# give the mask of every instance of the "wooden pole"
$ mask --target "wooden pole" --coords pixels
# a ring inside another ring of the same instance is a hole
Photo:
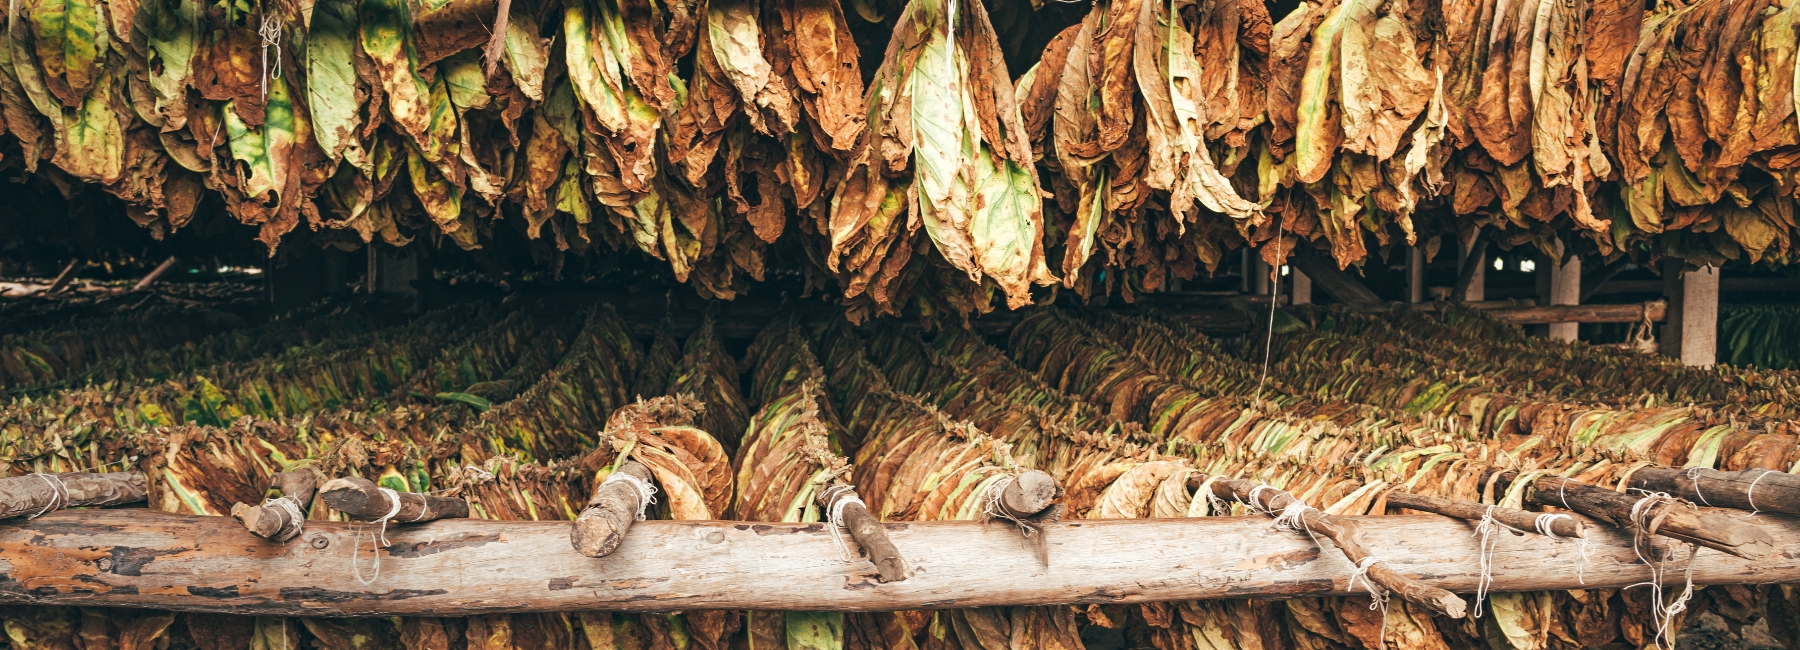
[[[320,489],[320,496],[328,506],[356,520],[363,521],[377,521],[393,513],[389,521],[396,523],[415,523],[447,518],[466,518],[469,512],[464,499],[426,494],[393,491],[392,496],[367,479],[353,476],[331,480]],[[396,496],[399,502],[398,510],[393,509]]]
[[[1731,518],[1719,513],[1693,508],[1680,502],[1642,509],[1637,519],[1646,523],[1656,521],[1654,533],[1745,558],[1760,558],[1779,552],[1771,535],[1757,524]],[[1643,497],[1589,486],[1573,480],[1550,476],[1537,478],[1527,498],[1534,503],[1564,508],[1606,521],[1620,528],[1640,530],[1632,515]],[[1515,472],[1504,472],[1496,483],[1496,490],[1502,489],[1517,477]],[[1481,477],[1484,485],[1490,480],[1492,469]]]
[[[1487,243],[1485,232],[1479,232],[1467,250],[1462,250],[1462,255],[1459,261],[1459,273],[1452,292],[1452,300],[1460,302],[1480,302],[1485,300],[1485,271]]]
[[[585,556],[597,558],[610,554],[623,542],[643,506],[644,495],[630,482],[620,480],[604,482],[598,486],[584,509],[578,516],[571,529],[570,542],[575,550]],[[626,461],[616,471],[636,479],[645,485],[652,485],[652,473],[643,465],[635,461]]]
[[[1375,554],[1363,544],[1360,538],[1363,533],[1359,524],[1346,518],[1336,517],[1310,507],[1301,512],[1302,525],[1309,534],[1321,535],[1332,541],[1353,565],[1365,566],[1368,579],[1381,587],[1431,611],[1452,618],[1462,618],[1467,604],[1460,598],[1446,590],[1424,584],[1401,573],[1383,557]],[[1265,488],[1256,482],[1240,479],[1222,479],[1213,482],[1213,491],[1216,496],[1240,502],[1271,514],[1279,513],[1298,500],[1279,489]]]
[[[1712,367],[1716,361],[1718,323],[1719,276],[1717,267],[1708,266],[1682,274],[1683,298],[1680,359],[1685,366]]]
[[[868,559],[874,566],[877,581],[883,584],[904,581],[908,576],[907,563],[888,535],[887,530],[877,518],[871,514],[857,496],[854,487],[840,480],[831,487],[817,492],[817,502],[823,513],[831,513],[837,508],[841,508],[841,521],[859,547],[867,552]],[[832,522],[826,521],[825,526],[832,526]]]
[[[1538,530],[1537,522],[1544,513],[1535,513],[1517,509],[1440,498],[1401,492],[1391,492],[1386,495],[1387,503],[1390,507],[1400,507],[1478,522],[1490,514],[1495,521],[1516,531],[1533,532]],[[1573,517],[1553,517],[1546,521],[1552,534],[1558,537],[1573,538],[1586,537],[1582,521]]]
[[[662,611],[720,609],[879,611],[1012,605],[1117,604],[1224,598],[1290,598],[1352,595],[1349,565],[1341,554],[1324,552],[1305,535],[1271,534],[1267,517],[1067,521],[1049,525],[1050,563],[1044,565],[1011,528],[975,521],[885,523],[891,540],[908,550],[911,578],[879,584],[867,563],[844,563],[825,525],[710,521],[639,521],[619,549],[605,558],[585,558],[569,547],[568,523],[450,519],[390,529],[379,580],[364,586],[348,570],[354,541],[361,535],[366,563],[368,524],[310,521],[301,542],[274,548],[241,528],[214,518],[135,510],[88,510],[0,523],[0,604],[119,606],[283,616],[437,616],[585,610]],[[1592,526],[1584,582],[1577,580],[1578,544],[1536,535],[1502,536],[1493,555],[1492,590],[1501,592],[1618,588],[1650,580],[1650,569],[1636,559],[1629,533],[1607,526]],[[1432,515],[1338,518],[1355,523],[1359,543],[1397,571],[1435,588],[1473,594],[1480,579],[1478,542],[1466,523]],[[1692,560],[1695,585],[1800,582],[1800,559],[1778,554],[1756,561],[1704,551]],[[1763,515],[1780,548],[1800,548],[1800,518]],[[1683,583],[1682,571],[1668,571],[1666,584]]]
[[[1520,324],[1575,323],[1640,323],[1647,317],[1653,322],[1663,322],[1666,318],[1667,303],[1660,301],[1651,301],[1639,304],[1599,304],[1499,307],[1482,309],[1489,315],[1500,321]]]
[[[1425,265],[1423,249],[1417,246],[1411,246],[1406,249],[1408,253],[1406,265],[1408,298],[1407,302],[1415,304],[1423,302],[1425,298]]]
[[[1312,282],[1310,278],[1296,267],[1290,264],[1289,269],[1292,275],[1291,292],[1291,304],[1297,305],[1304,304],[1312,304]]]
[[[1753,511],[1800,514],[1800,475],[1762,469],[1728,472],[1706,469],[1643,468],[1630,475],[1629,487],[1654,492],[1665,492],[1692,502],[1713,507],[1724,507]]]
[[[1316,286],[1322,289],[1339,302],[1357,310],[1370,311],[1383,309],[1386,303],[1360,281],[1340,269],[1330,257],[1316,251],[1309,246],[1299,246],[1290,258],[1290,264],[1308,275]]]
[[[43,475],[34,474],[0,479],[0,520],[51,512],[69,507],[108,506],[144,501],[147,496],[146,477],[139,472],[119,472],[97,473],[81,472]]]
[[[136,283],[131,290],[132,292],[140,291],[144,289],[155,282],[173,266],[177,259],[175,256],[170,256]]]
[[[251,505],[238,502],[232,506],[231,515],[236,518],[253,534],[273,541],[284,542],[297,536],[304,530],[305,513],[315,494],[317,486],[317,476],[310,470],[303,469],[295,471],[282,472],[271,477],[270,487],[282,493],[280,499],[290,500],[292,510],[279,503]]]
[[[1551,277],[1549,303],[1553,305],[1577,305],[1580,301],[1581,260],[1579,256],[1570,256],[1565,259],[1564,245],[1559,241],[1557,248],[1558,255],[1551,260],[1550,271]],[[1578,340],[1579,324],[1572,322],[1554,322],[1549,325],[1549,338],[1567,341]]]
[[[74,277],[74,272],[81,260],[71,260],[67,266],[55,277],[45,294],[56,294],[65,290],[72,281]]]

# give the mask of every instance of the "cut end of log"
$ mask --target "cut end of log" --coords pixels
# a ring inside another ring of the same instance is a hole
[[[341,512],[352,513],[359,513],[371,510],[371,494],[379,494],[376,485],[367,479],[353,476],[333,479],[320,488],[319,495],[328,506]]]
[[[585,556],[595,558],[603,557],[615,551],[623,541],[629,526],[622,528],[615,526],[613,522],[603,515],[585,513],[574,522],[570,538],[571,544],[575,550]]]
[[[1467,604],[1463,599],[1447,592],[1438,598],[1438,607],[1443,614],[1448,617],[1454,619],[1462,619],[1466,614]]]
[[[641,508],[643,496],[628,482],[614,481],[603,483],[597,487],[594,494],[571,528],[570,541],[575,550],[585,556],[596,558],[603,557],[613,552],[622,544]],[[626,461],[617,470],[618,475],[629,476],[647,484],[653,479],[647,467],[635,461]]]
[[[1001,505],[1016,516],[1027,517],[1035,515],[1050,507],[1061,491],[1053,477],[1043,471],[1031,470],[1021,474],[1012,481],[1002,493],[1000,501]]]

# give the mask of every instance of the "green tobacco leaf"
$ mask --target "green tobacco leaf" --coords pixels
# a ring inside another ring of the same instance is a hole
[[[112,76],[103,75],[78,107],[63,110],[63,129],[55,159],[57,165],[73,175],[93,182],[110,183],[118,180],[123,172],[124,136],[119,117],[108,101],[114,92]]]
[[[485,412],[493,407],[490,401],[476,395],[462,392],[445,392],[434,395],[436,400],[466,404],[473,408],[478,412]]]
[[[615,133],[625,129],[627,124],[626,103],[622,82],[622,75],[613,51],[603,45],[605,38],[594,39],[594,31],[603,29],[603,17],[590,10],[589,3],[577,2],[565,9],[563,26],[566,60],[570,80],[580,101],[604,127]]]
[[[395,123],[412,138],[426,160],[435,163],[443,163],[449,150],[456,143],[456,117],[441,78],[434,85],[419,74],[416,53],[410,39],[412,15],[405,0],[365,0],[359,10],[361,42],[364,50],[373,60],[388,100],[387,105]]]
[[[792,650],[842,650],[844,646],[844,615],[840,612],[787,612],[785,616],[788,648]]]
[[[545,71],[548,65],[549,49],[547,40],[537,37],[533,30],[528,29],[526,20],[515,19],[509,20],[506,34],[504,62],[515,84],[526,97],[534,101],[544,101]]]
[[[407,169],[414,191],[424,210],[441,228],[456,222],[462,215],[460,208],[463,189],[449,182],[424,157],[417,147],[408,147]]]
[[[1333,132],[1341,128],[1331,119],[1333,109],[1333,71],[1337,68],[1339,39],[1350,11],[1347,6],[1362,0],[1350,0],[1331,9],[1312,35],[1311,49],[1302,80],[1295,136],[1296,175],[1302,183],[1311,183],[1323,178],[1330,168],[1341,134]]]
[[[75,99],[84,96],[100,75],[99,66],[108,50],[108,32],[97,3],[87,0],[39,0],[29,6],[28,15],[33,27],[39,61],[47,75],[64,81],[74,95],[62,98],[65,104],[75,105]]]
[[[328,157],[338,160],[346,146],[352,142],[360,123],[356,92],[356,75],[353,64],[353,55],[357,33],[356,3],[352,0],[323,0],[314,7],[312,26],[305,43],[306,88],[316,139]]]
[[[984,273],[992,277],[1006,293],[1010,308],[1018,308],[1030,303],[1029,289],[1032,282],[1050,277],[1041,258],[1034,260],[1034,253],[1039,250],[1042,204],[1037,185],[1029,170],[1010,161],[995,160],[984,145],[973,167],[986,177],[977,180],[975,206],[970,231],[975,251],[975,260]]]
[[[154,96],[156,112],[163,117],[166,128],[178,128],[185,123],[188,104],[187,90],[190,85],[193,72],[193,60],[201,38],[201,18],[205,11],[198,0],[151,0],[138,8],[137,24],[148,40],[147,57],[150,87]]]
[[[487,107],[491,100],[486,88],[486,77],[483,71],[479,51],[470,48],[447,58],[439,64],[440,75],[444,78],[448,86],[449,98],[452,104],[458,109],[479,109]]]
[[[251,198],[261,198],[265,192],[272,192],[279,196],[284,191],[288,175],[288,167],[295,142],[295,114],[285,83],[271,83],[265,109],[265,123],[259,127],[249,127],[237,114],[229,102],[223,112],[230,150],[234,159],[244,163],[249,173],[241,180],[243,192]]]

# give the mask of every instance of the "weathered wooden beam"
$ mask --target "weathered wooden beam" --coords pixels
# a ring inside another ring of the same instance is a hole
[[[331,480],[319,489],[319,496],[327,505],[353,519],[361,521],[375,521],[386,519],[395,523],[417,523],[447,518],[463,518],[468,516],[467,502],[459,498],[406,492],[384,491],[374,482],[362,477],[351,476]]]
[[[0,520],[24,516],[31,516],[71,507],[102,506],[118,505],[144,501],[147,495],[146,477],[140,472],[110,472],[104,473],[76,472],[57,474],[36,474],[4,478],[0,478]]]
[[[1725,507],[1743,510],[1800,514],[1800,475],[1762,469],[1728,472],[1705,469],[1642,468],[1631,474],[1629,487],[1655,492],[1665,492],[1692,502],[1713,507]]]
[[[1615,304],[1552,305],[1486,308],[1484,312],[1499,320],[1519,324],[1570,323],[1637,323],[1644,320],[1646,313],[1652,322],[1663,322],[1667,313],[1667,304],[1661,301],[1652,301],[1647,303]]]
[[[857,495],[854,486],[840,480],[831,486],[818,492],[816,501],[822,512],[830,513],[841,508],[838,518],[849,532],[851,537],[867,554],[867,560],[874,565],[877,583],[892,583],[904,580],[908,577],[907,563],[879,520],[870,512]]]
[[[1385,309],[1385,302],[1360,281],[1343,270],[1327,255],[1319,252],[1308,246],[1300,246],[1289,260],[1289,264],[1305,273],[1318,288],[1322,289],[1339,302],[1355,309],[1367,311]]]
[[[1271,531],[1266,517],[1211,517],[1192,519],[1069,521],[1049,525],[1047,565],[1007,522],[888,523],[885,527],[914,570],[906,581],[878,584],[868,563],[846,563],[823,524],[680,521],[640,521],[618,551],[604,558],[587,559],[569,547],[567,522],[505,522],[459,519],[389,529],[380,578],[365,587],[350,573],[351,550],[360,538],[367,563],[370,524],[310,521],[305,535],[283,546],[256,538],[229,519],[165,514],[141,510],[68,511],[0,524],[0,603],[135,607],[298,616],[457,615],[526,611],[743,609],[868,611],[1003,605],[1122,603],[1200,599],[1348,595],[1352,568],[1340,554],[1323,552],[1306,534]],[[1590,552],[1584,583],[1576,579],[1577,544],[1536,535],[1501,535],[1492,563],[1493,591],[1618,588],[1650,579],[1623,530],[1589,525]],[[1358,523],[1361,544],[1397,571],[1443,590],[1472,594],[1479,580],[1477,541],[1468,522],[1432,515],[1343,518]],[[1696,584],[1752,584],[1800,581],[1800,558],[1778,553],[1754,562],[1702,548],[1692,564]],[[1758,517],[1783,549],[1800,547],[1800,518],[1768,513]],[[1668,571],[1664,580],[1679,583],[1682,572]]]
[[[636,479],[637,483],[621,480],[608,480],[599,485],[571,528],[570,541],[573,548],[586,557],[602,557],[616,550],[636,521],[639,512],[646,504],[648,494],[641,493],[636,485],[653,486],[652,473],[643,465],[635,461],[629,461],[622,464],[616,472],[620,477],[627,476]]]

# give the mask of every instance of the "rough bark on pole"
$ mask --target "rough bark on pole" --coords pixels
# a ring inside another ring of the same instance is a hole
[[[1629,487],[1655,492],[1665,492],[1705,506],[1734,508],[1739,510],[1800,514],[1800,475],[1762,469],[1727,472],[1709,469],[1642,468],[1630,476]]]
[[[261,505],[235,503],[231,510],[231,515],[239,520],[251,533],[263,538],[279,542],[284,542],[300,534],[304,527],[306,509],[313,499],[317,485],[317,476],[310,470],[303,469],[295,471],[283,472],[271,477],[270,487],[280,491],[281,497]],[[289,505],[285,505],[280,501],[287,501]]]
[[[81,473],[37,474],[5,478],[0,478],[0,520],[23,516],[31,516],[71,507],[116,505],[144,501],[147,497],[147,485],[145,475],[137,472]]]
[[[1646,509],[1637,518],[1645,522],[1660,519],[1651,532],[1749,559],[1762,558],[1778,551],[1769,533],[1755,524],[1695,508],[1683,503],[1672,503]],[[1638,523],[1633,521],[1633,510],[1644,497],[1598,488],[1560,477],[1544,476],[1536,480],[1527,498],[1534,503],[1564,508],[1606,521],[1622,528],[1639,529]],[[1504,472],[1496,484],[1496,490],[1502,489],[1518,476],[1513,472]],[[1490,470],[1483,474],[1482,481],[1485,485],[1492,475]]]
[[[173,266],[177,259],[175,256],[170,256],[151,271],[132,287],[133,292],[142,290],[155,282]]]
[[[649,495],[642,494],[631,483],[621,480],[608,480],[599,485],[571,528],[570,541],[575,550],[588,557],[598,558],[612,553],[622,543]],[[652,480],[651,472],[643,465],[635,461],[627,461],[616,470],[615,475],[630,476],[648,487]]]
[[[449,518],[466,518],[469,512],[464,499],[426,494],[382,491],[373,481],[359,477],[344,477],[327,482],[320,490],[320,496],[328,506],[356,520],[365,521],[377,521],[394,513],[388,521],[399,523],[413,523]],[[398,498],[400,507],[394,511],[394,498]]]
[[[658,611],[719,609],[881,611],[1015,605],[1118,604],[1209,599],[1325,597],[1363,593],[1362,584],[1350,585],[1344,559],[1302,535],[1271,535],[1264,517],[1206,517],[1186,519],[1070,520],[1050,525],[1050,564],[1042,564],[1009,528],[978,521],[886,523],[889,537],[908,551],[909,579],[878,584],[864,562],[846,564],[824,524],[711,521],[640,521],[618,550],[605,558],[584,558],[568,546],[568,522],[448,519],[415,526],[390,527],[380,581],[364,586],[345,567],[358,537],[367,545],[367,524],[309,520],[302,542],[274,548],[237,526],[220,526],[217,518],[128,509],[61,511],[34,520],[15,519],[0,524],[0,609],[12,604],[137,607],[279,616],[435,616],[599,610]],[[1621,588],[1651,580],[1651,568],[1637,560],[1628,530],[1591,525],[1584,581],[1577,579],[1579,545],[1536,535],[1502,536],[1492,554],[1492,591],[1504,592]],[[1472,594],[1481,582],[1479,541],[1464,523],[1432,514],[1339,518],[1359,524],[1361,543],[1395,569],[1441,589]],[[1800,582],[1800,558],[1777,554],[1755,562],[1721,553],[1700,553],[1693,558],[1694,585]],[[1769,512],[1759,516],[1784,548],[1800,548],[1800,518]],[[1683,584],[1684,571],[1665,571],[1664,584]]]
[[[1383,561],[1370,563],[1366,569],[1369,580],[1413,603],[1450,618],[1461,618],[1466,610],[1466,602],[1447,590],[1430,586],[1401,574],[1383,557]],[[1362,529],[1356,521],[1327,514],[1308,506],[1300,516],[1307,531],[1329,538],[1354,565],[1361,566],[1366,559],[1376,557],[1361,541]],[[1286,492],[1274,488],[1257,489],[1259,483],[1241,479],[1221,479],[1213,482],[1212,490],[1216,496],[1240,502],[1271,514],[1280,512],[1298,500]]]
[[[866,551],[869,561],[875,565],[878,583],[890,583],[907,579],[907,565],[897,548],[887,535],[887,530],[877,518],[871,514],[857,496],[853,486],[840,480],[832,486],[837,488],[820,490],[816,502],[827,516],[841,506],[841,521],[859,547]],[[833,522],[827,521],[826,526],[832,526]]]
[[[1537,531],[1537,522],[1543,514],[1517,509],[1421,495],[1403,492],[1391,492],[1386,495],[1387,503],[1390,507],[1400,507],[1478,522],[1490,514],[1495,521],[1516,531],[1527,532]],[[1585,537],[1584,526],[1578,518],[1566,517],[1553,517],[1545,522],[1556,537],[1571,538]]]

